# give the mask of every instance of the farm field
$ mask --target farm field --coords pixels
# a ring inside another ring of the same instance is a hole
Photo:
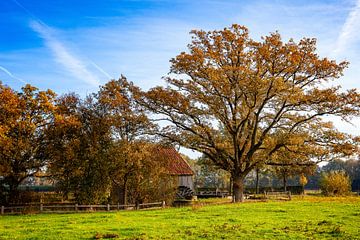
[[[360,239],[360,197],[337,198],[321,197],[307,197],[303,198],[296,198],[291,201],[281,202],[277,201],[265,202],[249,202],[241,204],[230,204],[199,206],[154,210],[65,214],[49,214],[0,216],[0,239],[92,239],[106,237],[116,237],[120,239],[332,239]]]

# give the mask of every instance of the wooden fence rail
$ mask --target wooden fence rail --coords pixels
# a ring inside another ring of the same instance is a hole
[[[160,202],[139,204],[138,207],[134,204],[126,205],[115,204],[97,205],[89,205],[69,204],[63,205],[65,204],[49,205],[43,204],[20,206],[15,206],[9,207],[1,206],[0,215],[9,214],[33,213],[53,213],[76,212],[83,212],[90,211],[88,212],[97,211],[113,211],[124,210],[147,209],[157,209],[165,207],[165,201]]]
[[[268,199],[274,199],[287,200],[291,200],[291,192],[289,191],[271,191],[267,192],[263,192],[265,193],[265,198]]]

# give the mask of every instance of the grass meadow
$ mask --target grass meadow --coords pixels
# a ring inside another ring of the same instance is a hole
[[[0,239],[98,239],[103,238],[134,239],[251,239],[360,239],[360,197],[333,198],[327,197],[301,197],[288,201],[248,202],[243,204],[197,205],[191,207],[175,208],[168,208],[157,210],[145,210],[135,211],[51,214],[15,215],[0,216]]]

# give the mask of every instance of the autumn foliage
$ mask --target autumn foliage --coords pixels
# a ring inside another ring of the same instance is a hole
[[[337,131],[332,124],[324,120],[324,116],[334,115],[346,120],[358,114],[360,96],[355,89],[343,91],[339,86],[331,87],[328,83],[341,76],[348,63],[344,62],[337,63],[333,60],[319,57],[316,53],[316,40],[305,38],[297,42],[291,39],[287,42],[283,41],[279,33],[273,33],[257,41],[251,39],[247,28],[236,24],[222,30],[208,32],[200,30],[191,31],[192,39],[187,52],[183,52],[171,60],[171,74],[166,79],[168,87],[154,87],[146,92],[137,89],[133,90],[141,104],[158,115],[159,119],[167,121],[168,125],[159,131],[159,135],[171,142],[201,152],[216,165],[232,174],[235,201],[243,201],[244,179],[250,171],[263,164],[283,165],[278,152],[285,151],[298,157],[289,159],[287,165],[306,165],[313,164],[313,160],[322,161],[350,154],[354,151],[354,142],[351,136]]]
[[[13,193],[24,179],[43,169],[53,178],[65,196],[72,192],[79,202],[108,202],[110,194],[115,188],[122,193],[123,202],[131,201],[137,203],[151,199],[158,191],[165,190],[160,194],[164,199],[173,187],[170,180],[165,177],[164,163],[152,156],[149,143],[159,140],[168,144],[174,144],[203,153],[217,169],[222,169],[231,175],[234,193],[234,201],[244,201],[244,179],[252,170],[273,167],[283,176],[310,173],[317,163],[347,157],[356,152],[358,139],[338,131],[326,117],[335,116],[345,121],[359,115],[360,95],[356,89],[342,90],[340,86],[332,86],[332,81],[341,77],[348,63],[336,61],[318,56],[316,52],[316,39],[307,39],[283,41],[279,33],[272,33],[258,41],[251,38],[246,27],[235,24],[228,28],[213,31],[193,30],[188,50],[171,59],[170,74],[166,77],[167,87],[160,86],[144,91],[122,77],[118,80],[112,80],[100,87],[99,91],[82,99],[75,94],[67,94],[56,98],[52,91],[41,91],[28,85],[19,92],[0,84],[0,177],[0,191]],[[169,183],[160,188],[152,185],[161,186],[164,181]]]
[[[320,188],[323,194],[329,196],[339,196],[348,195],[350,192],[351,186],[349,177],[343,172],[339,171],[337,172],[336,171],[332,172],[324,173],[321,178],[320,183]]]
[[[7,191],[10,197],[16,203],[18,193],[17,188],[22,181],[38,172],[41,168],[46,166],[49,160],[48,155],[44,152],[48,145],[46,134],[47,128],[54,120],[54,109],[55,93],[50,90],[46,91],[40,91],[35,87],[28,85],[25,86],[18,92],[0,83],[0,177],[0,195]],[[5,199],[2,195],[0,200]],[[6,186],[9,190],[4,190]]]

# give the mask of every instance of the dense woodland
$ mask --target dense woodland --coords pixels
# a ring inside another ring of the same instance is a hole
[[[124,202],[138,203],[155,199],[167,199],[174,195],[174,182],[166,173],[166,164],[152,154],[155,144],[168,144],[185,147],[203,153],[203,165],[223,170],[230,178],[235,202],[243,201],[245,178],[255,172],[263,172],[269,169],[285,180],[284,176],[306,176],[316,172],[316,163],[357,157],[358,137],[338,131],[325,116],[335,116],[346,122],[359,115],[360,95],[356,89],[342,90],[340,86],[333,86],[332,81],[341,77],[348,62],[339,63],[316,55],[316,40],[305,38],[297,42],[290,40],[284,43],[277,32],[256,41],[250,38],[247,27],[236,25],[217,31],[192,31],[192,40],[187,49],[171,60],[170,74],[165,78],[167,87],[157,86],[145,92],[122,76],[119,80],[111,80],[94,93],[82,99],[75,92],[58,96],[52,90],[42,91],[30,85],[24,86],[20,92],[0,84],[0,199],[6,203],[15,202],[18,197],[18,186],[26,179],[42,171],[53,179],[62,195],[73,194],[79,203],[98,203],[110,201],[111,192],[118,186],[123,192]]]

